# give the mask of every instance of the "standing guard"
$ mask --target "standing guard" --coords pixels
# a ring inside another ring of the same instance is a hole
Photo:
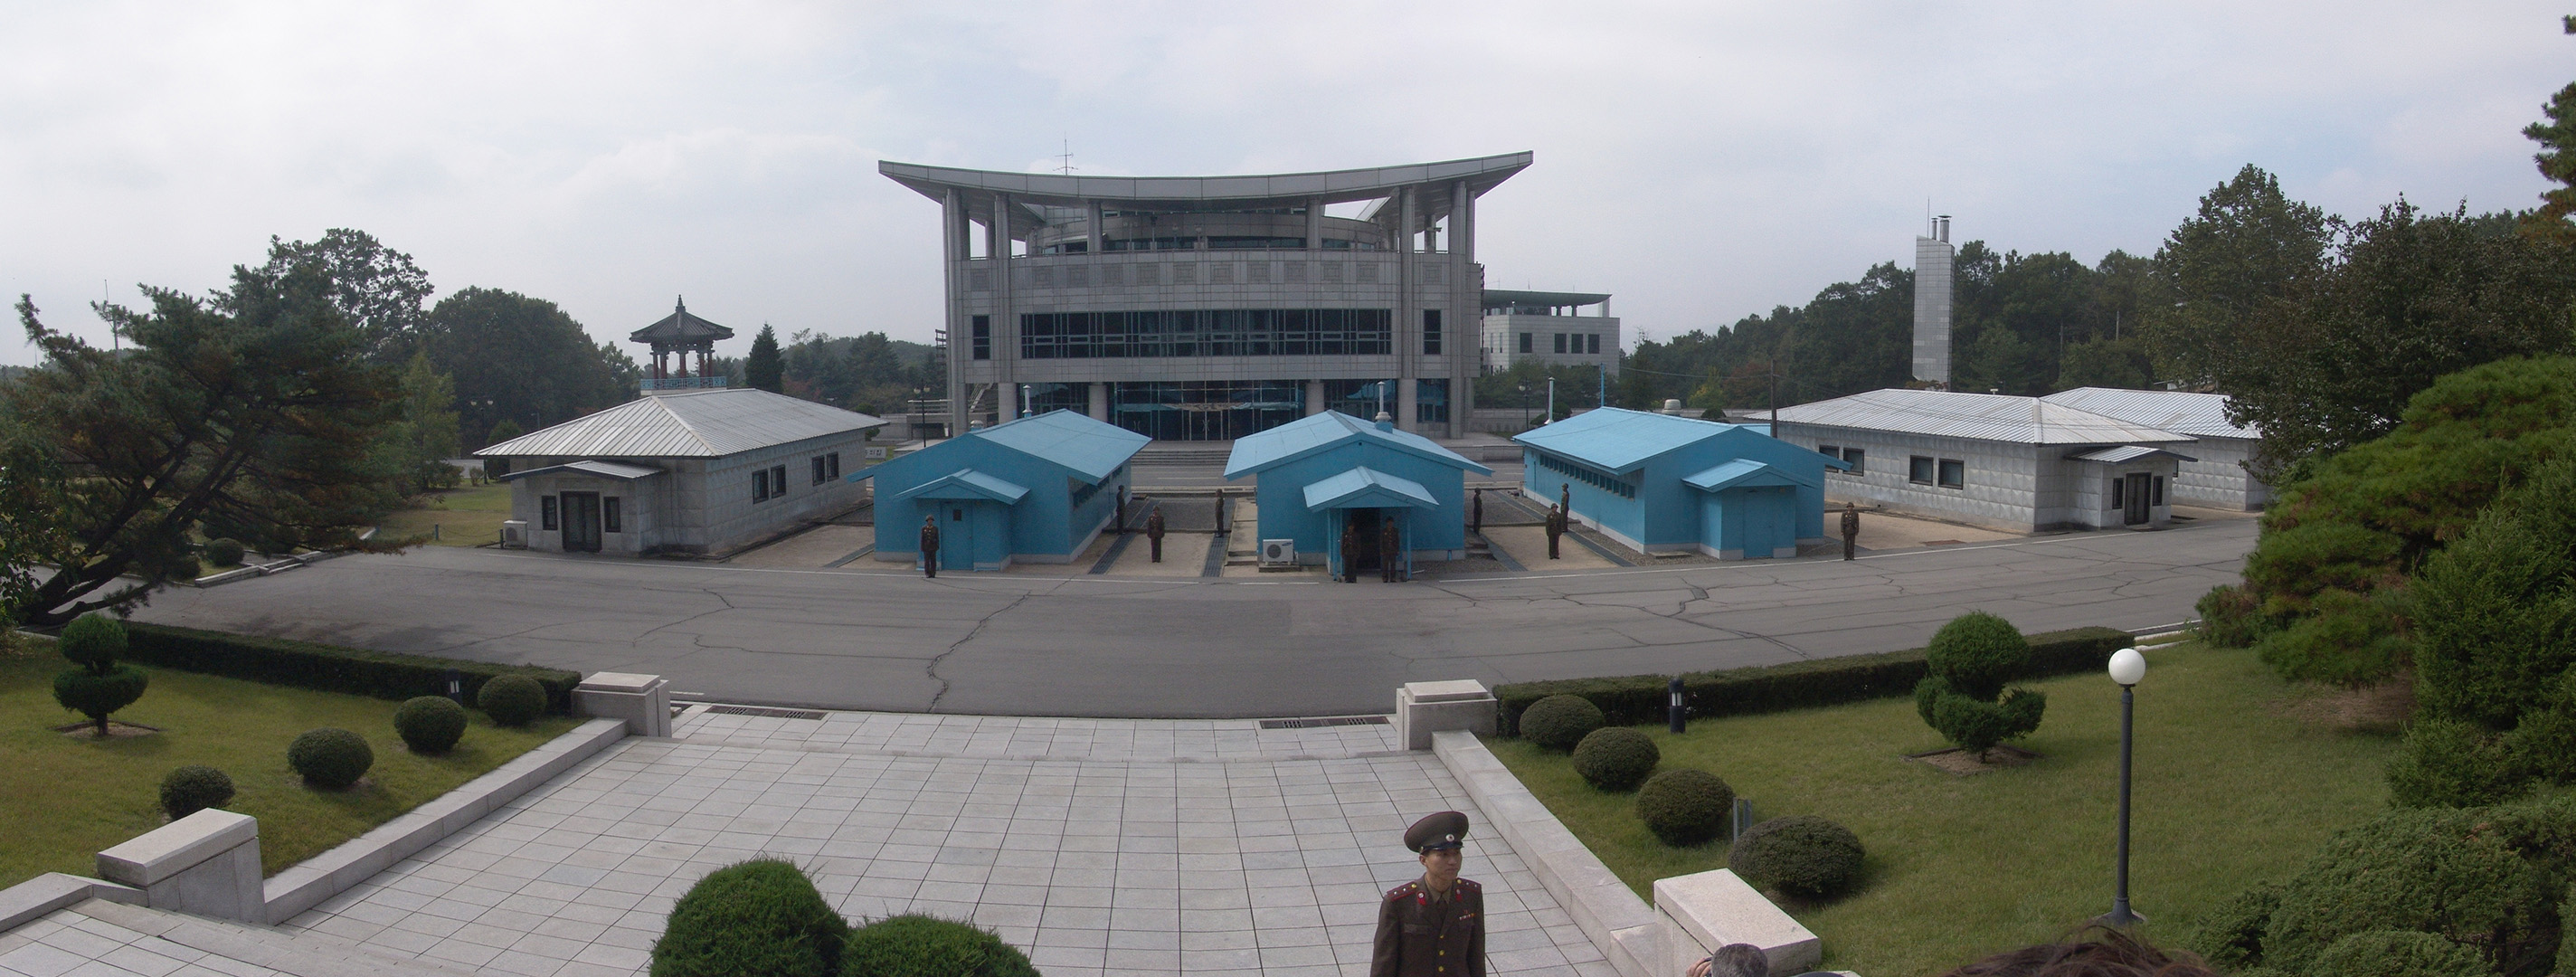
[[[1382,582],[1393,583],[1402,579],[1401,558],[1402,539],[1398,525],[1393,518],[1382,519],[1383,528],[1380,539],[1380,557]]]
[[[1481,496],[1481,487],[1472,490],[1471,515],[1469,532],[1481,534],[1482,505]]]
[[[1483,977],[1486,971],[1484,930],[1486,925],[1480,884],[1458,877],[1462,862],[1463,839],[1470,825],[1463,812],[1443,811],[1419,820],[1407,830],[1403,839],[1424,867],[1423,877],[1385,893],[1379,911],[1369,977]]]
[[[1144,531],[1149,540],[1151,563],[1160,563],[1162,559],[1163,540],[1166,532],[1164,518],[1159,506],[1155,506],[1146,519]]]
[[[1559,559],[1560,538],[1566,531],[1567,525],[1564,509],[1552,506],[1545,515],[1544,526],[1548,544],[1548,559]]]
[[[1344,529],[1340,542],[1343,577],[1342,583],[1355,583],[1357,578],[1357,558],[1361,554],[1362,539],[1356,522],[1345,511],[1344,516]]]
[[[920,534],[921,563],[927,578],[935,578],[939,556],[940,534],[934,514],[926,515]]]
[[[1850,561],[1855,560],[1856,543],[1860,527],[1860,516],[1856,508],[1856,503],[1847,501],[1846,509],[1841,515],[1840,527],[1843,544],[1843,560]]]

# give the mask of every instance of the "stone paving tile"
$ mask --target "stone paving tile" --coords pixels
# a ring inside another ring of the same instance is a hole
[[[1378,893],[1420,873],[1396,839],[1413,816],[1448,807],[1478,813],[1436,758],[1398,749],[1386,724],[1262,730],[1255,721],[1141,721],[832,713],[819,720],[716,714],[699,707],[682,718],[674,740],[627,740],[493,815],[287,923],[288,928],[338,934],[379,952],[532,977],[641,974],[672,902],[705,872],[748,857],[781,856],[804,866],[840,911],[857,921],[914,911],[975,920],[1023,948],[1049,977],[1119,974],[1364,974]],[[1470,836],[1466,874],[1485,883],[1496,975],[1604,973],[1600,957],[1499,836]]]

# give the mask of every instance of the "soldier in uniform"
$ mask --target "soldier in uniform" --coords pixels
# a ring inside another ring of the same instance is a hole
[[[1561,489],[1560,500],[1558,504],[1559,508],[1570,514],[1570,483],[1561,483]]]
[[[1548,559],[1559,559],[1560,538],[1566,531],[1567,525],[1564,509],[1552,506],[1545,517],[1544,526],[1548,544]]]
[[[1357,560],[1361,553],[1361,538],[1356,522],[1351,520],[1346,511],[1345,516],[1345,526],[1340,542],[1340,550],[1343,563],[1343,583],[1355,583],[1357,578]]]
[[[1481,488],[1473,489],[1472,498],[1470,533],[1481,533],[1482,502],[1481,497]]]
[[[936,523],[935,514],[926,515],[920,534],[920,545],[922,564],[926,578],[936,578],[940,533]]]
[[[1156,563],[1161,562],[1162,552],[1162,542],[1166,532],[1164,518],[1158,505],[1148,516],[1145,526],[1145,535],[1149,538],[1151,562]]]
[[[1405,846],[1417,853],[1424,870],[1423,877],[1385,893],[1379,912],[1369,977],[1482,977],[1485,973],[1485,919],[1480,885],[1460,877],[1462,840],[1470,825],[1463,812],[1445,811],[1420,819],[1405,832]]]
[[[1383,521],[1383,527],[1380,539],[1380,555],[1382,582],[1389,583],[1398,582],[1401,578],[1401,535],[1396,522],[1391,518]]]
[[[1860,518],[1856,508],[1856,503],[1847,502],[1846,509],[1841,515],[1840,529],[1843,541],[1843,560],[1850,561],[1855,559],[1856,542],[1860,526]]]

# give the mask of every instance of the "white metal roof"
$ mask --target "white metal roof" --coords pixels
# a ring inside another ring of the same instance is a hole
[[[2197,437],[2260,438],[2259,430],[2231,422],[2225,414],[2230,399],[2222,394],[2084,387],[2047,395],[2042,400],[2168,431]]]
[[[2159,456],[2169,457],[2184,461],[2195,461],[2199,459],[2168,450],[2137,445],[2122,445],[2110,447],[2097,448],[2066,455],[2068,460],[2099,462],[2116,464],[2138,459]]]
[[[752,388],[728,388],[646,396],[625,404],[478,450],[478,457],[580,456],[596,458],[711,458],[884,425],[883,419]]]
[[[2030,397],[1890,388],[1778,409],[1776,420],[1785,423],[1934,435],[2027,444],[2103,444],[2188,442],[2193,437]]]
[[[565,464],[507,473],[498,477],[504,481],[537,475],[567,471],[628,481],[633,481],[660,474],[661,470],[657,468],[586,459]]]

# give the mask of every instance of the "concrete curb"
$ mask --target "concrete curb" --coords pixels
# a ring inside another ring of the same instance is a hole
[[[279,924],[369,878],[471,824],[594,755],[628,734],[625,721],[618,719],[593,719],[473,780],[336,847],[266,879],[263,890],[269,924]]]
[[[60,873],[46,873],[0,892],[0,934],[4,934],[38,918],[92,898],[125,903],[140,903],[144,897],[140,890],[110,882]]]
[[[1654,910],[1623,883],[1562,824],[1471,732],[1446,731],[1433,734],[1433,751],[1466,790],[1496,832],[1502,835],[1579,927],[1623,977],[1662,977],[1655,963],[1663,958],[1663,937]]]

